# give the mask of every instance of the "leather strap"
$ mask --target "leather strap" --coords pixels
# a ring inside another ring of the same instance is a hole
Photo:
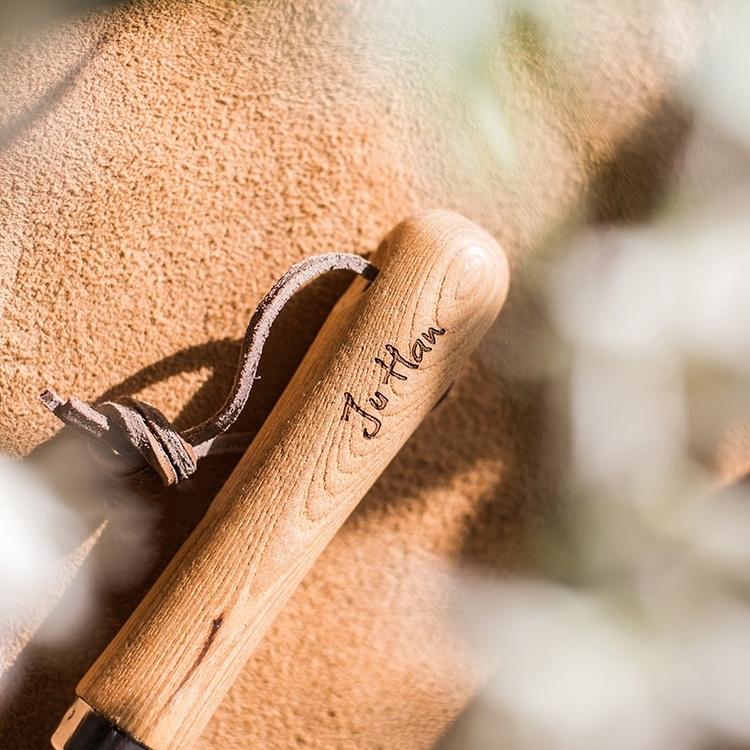
[[[333,270],[348,270],[359,274],[372,282],[379,270],[358,254],[331,253],[311,257],[293,266],[274,284],[253,313],[243,338],[235,379],[226,400],[214,414],[199,424],[180,433],[157,407],[130,397],[124,397],[92,406],[74,397],[66,400],[49,388],[40,394],[41,402],[62,421],[91,440],[92,451],[96,458],[110,473],[121,476],[129,475],[151,467],[168,486],[188,478],[195,472],[198,460],[210,454],[243,450],[249,445],[250,435],[225,433],[245,407],[254,383],[262,352],[273,322],[295,292],[314,279]]]

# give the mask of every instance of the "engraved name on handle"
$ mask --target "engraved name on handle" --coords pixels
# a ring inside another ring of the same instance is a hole
[[[389,397],[386,393],[390,379],[408,380],[408,370],[400,368],[419,369],[425,353],[431,352],[437,337],[446,334],[446,328],[438,328],[430,326],[427,331],[422,333],[414,342],[410,348],[412,361],[403,356],[394,344],[387,343],[384,347],[390,359],[387,364],[381,357],[374,357],[373,361],[385,371],[381,376],[382,389],[376,390],[373,395],[367,398],[367,403],[374,411],[381,412],[388,406]],[[382,426],[382,419],[375,416],[359,405],[350,392],[346,391],[344,395],[344,407],[341,419],[347,422],[354,411],[371,425],[363,427],[363,437],[370,440],[378,434]]]

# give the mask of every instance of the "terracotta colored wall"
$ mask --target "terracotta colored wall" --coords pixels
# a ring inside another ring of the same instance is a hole
[[[514,274],[509,306],[461,381],[417,433],[317,564],[208,728],[199,747],[426,748],[436,742],[472,695],[477,677],[466,667],[461,640],[451,626],[451,563],[460,560],[507,570],[525,563],[528,539],[556,513],[556,483],[566,452],[565,429],[549,415],[556,387],[532,366],[534,347],[544,347],[546,322],[534,284],[538,265],[579,222],[640,219],[649,215],[690,131],[690,118],[674,88],[712,26],[700,4],[678,3],[684,22],[664,39],[650,3],[559,2],[560,20],[547,26],[520,9],[500,24],[448,34],[430,22],[430,3],[263,2],[138,2],[73,16],[4,51],[0,167],[0,449],[25,456],[59,429],[36,399],[44,385],[90,400],[112,393],[138,393],[187,426],[213,410],[231,380],[238,339],[256,302],[286,267],[306,255],[334,249],[366,253],[402,216],[433,205],[453,208],[488,227],[510,253]],[[75,683],[209,502],[232,462],[218,459],[204,463],[196,480],[183,488],[129,487],[127,504],[105,512],[98,497],[67,496],[88,524],[79,536],[60,545],[60,579],[51,580],[47,610],[74,599],[82,570],[93,587],[93,614],[67,639],[49,642],[44,611],[21,611],[4,679],[3,748],[41,747],[70,700]],[[278,323],[245,424],[259,424],[345,281],[336,278],[307,291]],[[59,440],[35,456],[54,465]],[[149,550],[138,568],[130,564],[131,549]]]

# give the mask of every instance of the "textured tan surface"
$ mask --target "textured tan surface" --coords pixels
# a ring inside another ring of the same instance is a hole
[[[36,400],[45,384],[90,400],[112,391],[138,393],[187,425],[214,409],[230,381],[236,344],[254,304],[287,266],[308,254],[330,250],[369,251],[392,225],[409,213],[439,205],[458,210],[489,229],[510,254],[514,277],[508,308],[461,380],[403,450],[312,570],[211,722],[198,747],[426,748],[439,738],[468,701],[475,683],[451,620],[450,563],[479,562],[503,571],[524,564],[529,539],[555,512],[555,482],[566,452],[563,426],[549,420],[554,391],[527,360],[545,341],[545,322],[535,287],[535,264],[577,220],[627,220],[648,217],[679,155],[691,123],[674,92],[676,79],[692,59],[709,24],[698,3],[672,3],[689,12],[666,39],[656,32],[652,3],[559,2],[572,33],[548,41],[524,14],[502,30],[503,53],[490,30],[483,71],[518,141],[513,163],[493,157],[491,138],[466,98],[472,87],[453,69],[420,1],[400,13],[386,3],[310,3],[136,3],[75,18],[3,53],[0,174],[0,448],[21,456],[53,436],[58,427]],[[134,534],[130,511],[117,506],[104,530],[97,501],[70,500],[85,510],[91,536],[66,540],[59,586],[50,588],[49,609],[75,597],[81,570],[94,582],[93,613],[67,641],[42,639],[54,618],[25,614],[7,673],[0,725],[4,748],[43,748],[82,673],[116,630],[218,489],[232,460],[211,460],[188,487],[167,492],[155,485],[130,488],[130,505],[159,507],[146,529]],[[344,282],[335,280],[309,290],[280,321],[244,426],[258,426]]]

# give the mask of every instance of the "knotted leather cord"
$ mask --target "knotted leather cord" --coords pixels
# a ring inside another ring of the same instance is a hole
[[[41,402],[62,421],[91,440],[92,451],[99,462],[111,473],[123,476],[151,467],[167,486],[188,478],[195,472],[198,460],[210,454],[243,450],[249,445],[250,435],[225,433],[245,407],[254,383],[262,352],[272,324],[291,297],[303,286],[318,277],[333,270],[350,270],[372,282],[379,270],[359,255],[343,253],[330,253],[309,258],[291,267],[274,285],[262,300],[253,314],[244,335],[233,385],[223,405],[206,420],[180,433],[157,408],[131,397],[123,397],[92,406],[74,397],[66,400],[49,388],[40,394]]]

